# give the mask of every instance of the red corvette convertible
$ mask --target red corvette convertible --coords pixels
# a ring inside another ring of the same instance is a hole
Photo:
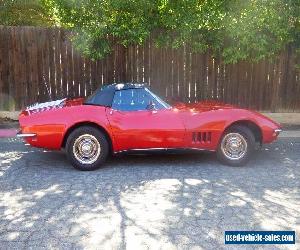
[[[280,125],[259,113],[224,104],[205,102],[193,104],[178,104],[172,107],[154,94],[143,84],[127,83],[125,84],[111,84],[98,89],[91,97],[71,100],[64,99],[30,106],[20,114],[19,120],[21,129],[17,136],[24,138],[26,142],[33,146],[54,150],[65,149],[69,160],[75,168],[82,170],[93,170],[99,168],[110,154],[122,152],[138,152],[161,150],[165,151],[174,150],[200,150],[215,151],[220,161],[227,165],[238,166],[245,164],[249,159],[258,144],[270,143],[276,139],[281,130]]]

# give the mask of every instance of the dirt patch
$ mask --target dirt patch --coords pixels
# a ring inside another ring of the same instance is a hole
[[[11,122],[16,122],[14,120],[7,118],[1,118],[0,116],[0,123]]]
[[[0,116],[0,129],[14,128],[18,128],[19,126],[19,125],[18,121],[13,120],[8,118],[1,118]]]
[[[286,124],[280,124],[283,126],[283,130],[299,130],[300,132],[300,125]]]

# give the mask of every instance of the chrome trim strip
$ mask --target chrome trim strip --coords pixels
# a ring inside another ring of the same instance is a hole
[[[274,132],[278,133],[282,132],[282,129],[275,129]]]
[[[138,152],[155,151],[178,151],[190,151],[188,150],[197,151],[202,151],[211,152],[215,152],[215,150],[206,149],[198,148],[146,148],[144,149],[132,149],[117,151],[114,152],[114,154],[124,153],[129,152]]]
[[[35,137],[36,135],[37,134],[31,133],[27,133],[21,134],[23,133],[18,133],[16,136],[19,138],[26,138]]]
[[[31,111],[39,109],[44,109],[52,107],[56,107],[62,105],[66,100],[66,98],[65,98],[63,99],[62,99],[54,101],[47,102],[41,103],[36,103],[28,107],[27,107],[25,111]]]

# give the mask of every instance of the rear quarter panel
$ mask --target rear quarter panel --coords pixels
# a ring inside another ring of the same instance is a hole
[[[19,120],[22,132],[25,133],[36,133],[38,137],[30,139],[26,139],[27,142],[33,146],[38,147],[57,150],[61,149],[62,142],[65,135],[69,128],[77,124],[84,122],[89,122],[97,124],[102,127],[110,134],[110,129],[105,110],[106,108],[101,106],[82,105],[78,106],[65,107],[60,109],[45,111],[26,116],[24,115],[20,115]]]

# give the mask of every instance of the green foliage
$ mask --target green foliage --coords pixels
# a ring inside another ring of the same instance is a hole
[[[12,26],[23,25],[38,25],[36,26],[45,25],[49,25],[53,24],[47,11],[43,7],[38,0],[0,0],[0,25],[8,25]]]
[[[224,24],[225,40],[223,50],[223,56],[229,62],[234,62],[245,59],[252,59],[256,61],[266,57],[270,57],[276,54],[284,48],[287,44],[296,42],[296,36],[300,34],[296,32],[295,33],[296,21],[299,20],[300,15],[294,12],[295,10],[300,8],[299,0],[274,0],[270,1],[262,0],[245,0],[237,4],[231,6],[224,20]]]
[[[59,25],[71,29],[76,32],[76,36],[72,38],[77,47],[86,55],[92,58],[100,58],[106,55],[110,50],[111,46],[110,42],[112,37],[118,42],[126,46],[133,43],[141,43],[145,41],[153,29],[155,18],[153,16],[156,5],[152,0],[141,1],[137,0],[126,1],[122,0],[89,0],[85,1],[75,0],[43,0],[43,2]]]
[[[233,63],[244,59],[256,61],[266,57],[272,57],[289,44],[300,49],[300,0],[31,0],[30,2],[39,9],[46,20],[50,20],[57,26],[61,26],[74,31],[73,41],[78,49],[87,56],[96,59],[103,57],[110,52],[112,45],[112,40],[125,46],[132,44],[141,44],[151,35],[157,46],[166,46],[174,48],[178,48],[184,45],[189,46],[196,52],[210,51],[216,55],[222,55],[226,63]],[[35,8],[28,8],[28,13],[36,13]]]

